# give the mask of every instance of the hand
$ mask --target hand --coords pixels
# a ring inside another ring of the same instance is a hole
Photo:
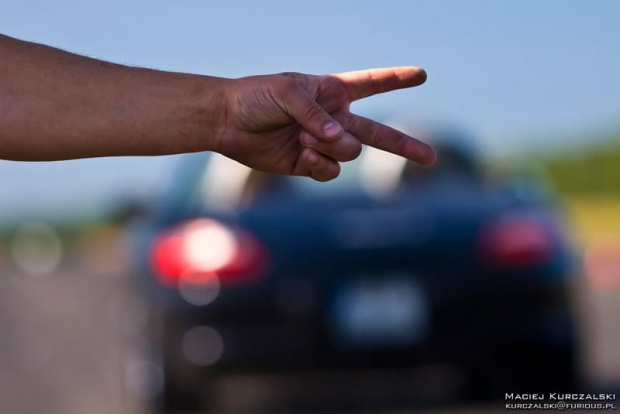
[[[223,104],[224,114],[223,127],[216,138],[216,150],[250,167],[267,172],[311,177],[318,181],[327,181],[336,178],[340,171],[339,162],[353,160],[359,155],[364,144],[399,155],[424,165],[431,165],[435,159],[435,153],[431,147],[392,128],[354,114],[349,111],[351,102],[376,94],[421,85],[426,79],[426,73],[418,67],[384,68],[322,76],[293,73],[249,77],[228,81]]]
[[[393,129],[349,113],[350,102],[376,94],[423,84],[426,73],[418,67],[400,67],[318,76],[295,73],[250,77],[235,80],[122,66],[69,53],[42,45],[26,42],[0,35],[0,158],[33,161],[128,155],[160,155],[213,150],[256,169],[276,173],[309,176],[320,181],[333,180],[340,172],[339,162],[357,158],[364,143],[388,151],[425,165],[433,164],[435,154],[430,147]]]

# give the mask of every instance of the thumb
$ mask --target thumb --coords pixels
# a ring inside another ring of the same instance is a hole
[[[286,107],[290,115],[311,135],[321,140],[328,142],[335,142],[343,136],[344,130],[342,126],[323,108],[313,99],[309,97],[305,91],[300,88],[293,93],[289,94],[289,102],[286,102]]]

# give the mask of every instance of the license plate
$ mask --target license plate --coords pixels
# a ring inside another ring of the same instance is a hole
[[[392,277],[359,278],[340,287],[333,298],[330,314],[330,328],[333,338],[337,344],[346,347],[370,348],[413,345],[422,341],[427,333],[430,320],[428,298],[424,288],[410,276]]]

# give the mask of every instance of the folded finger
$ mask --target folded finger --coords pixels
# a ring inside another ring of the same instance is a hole
[[[308,176],[317,181],[324,182],[337,178],[340,172],[340,166],[338,162],[325,156],[310,148],[306,148],[302,151],[301,160],[307,169]]]
[[[302,131],[300,138],[302,145],[311,148],[324,155],[334,160],[342,162],[351,161],[357,158],[360,154],[362,149],[362,145],[359,139],[346,131],[339,140],[333,143],[329,143],[318,139],[306,131]]]

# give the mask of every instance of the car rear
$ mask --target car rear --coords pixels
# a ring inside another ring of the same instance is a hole
[[[501,393],[510,386],[532,389],[541,384],[563,388],[572,385],[574,335],[568,287],[570,282],[570,256],[557,212],[545,206],[529,204],[481,186],[478,182],[456,177],[441,182],[427,181],[390,199],[381,200],[363,193],[339,194],[323,198],[279,190],[256,200],[234,214],[215,209],[180,213],[153,229],[145,256],[151,285],[155,287],[163,322],[160,333],[167,382],[166,407],[172,408],[188,404],[209,405],[217,395],[206,384],[214,384],[218,377],[240,372],[278,373],[379,372],[403,373],[402,369],[438,369],[452,385],[453,398],[478,394]],[[552,367],[556,372],[543,380],[544,367]]]

